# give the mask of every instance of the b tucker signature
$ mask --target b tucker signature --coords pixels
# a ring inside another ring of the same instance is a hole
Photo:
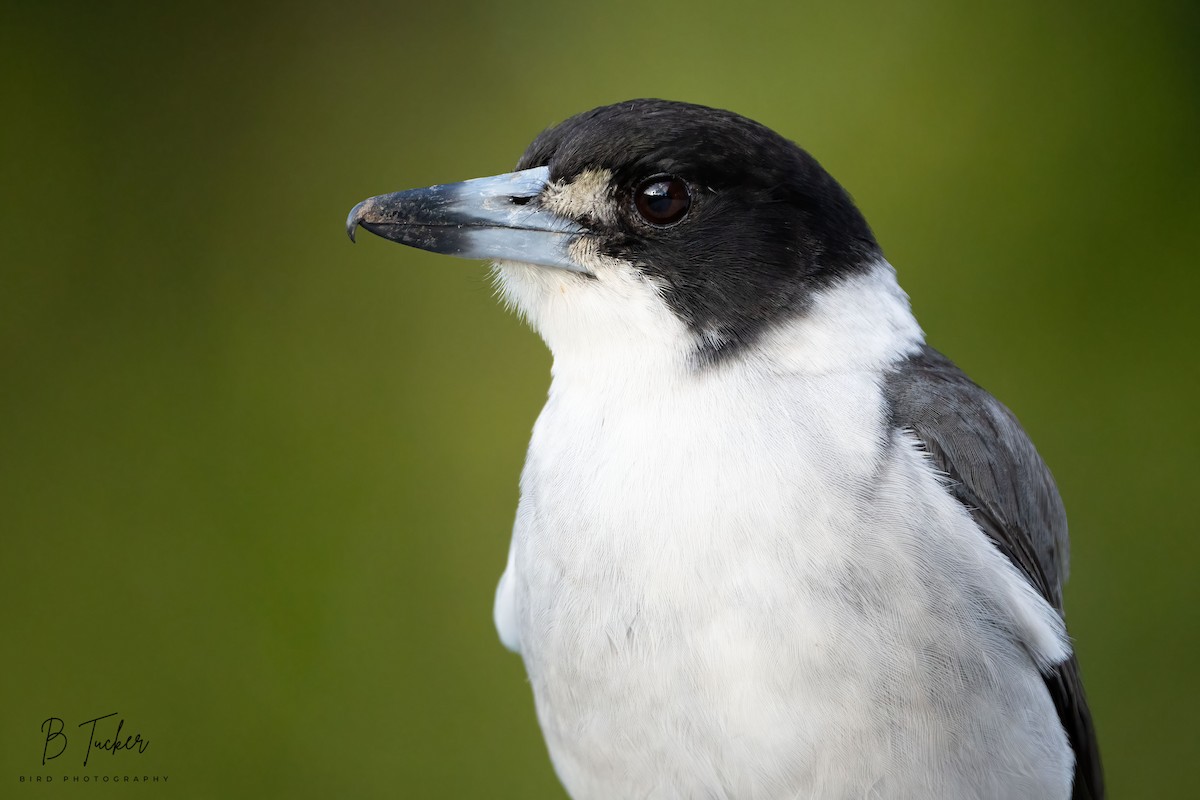
[[[139,754],[144,753],[150,743],[139,734],[121,737],[124,719],[119,719],[112,737],[103,739],[98,738],[97,729],[101,722],[117,716],[118,711],[81,722],[78,727],[90,726],[82,765],[86,767],[92,749],[111,752],[115,755],[120,750],[135,750]],[[42,765],[64,754],[68,746],[68,736],[63,732],[65,725],[63,719],[56,717],[51,717],[42,722],[41,729],[46,735],[43,751]],[[101,736],[105,730],[111,730],[111,723],[106,723],[101,729]],[[50,754],[49,750],[57,748],[56,753]]]

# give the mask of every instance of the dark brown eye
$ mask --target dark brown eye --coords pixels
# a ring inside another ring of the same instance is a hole
[[[685,216],[691,205],[691,196],[689,187],[683,180],[669,175],[658,175],[645,180],[637,189],[634,196],[635,207],[642,218],[651,225],[664,226],[677,222]]]

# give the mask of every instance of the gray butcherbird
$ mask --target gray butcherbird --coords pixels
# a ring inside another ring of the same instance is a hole
[[[555,357],[549,399],[533,430],[507,565],[496,594],[495,621],[503,643],[523,657],[553,765],[572,798],[992,798],[1078,800],[1104,795],[1096,740],[1061,613],[1068,544],[1065,514],[1053,478],[1012,414],[928,345],[869,227],[844,190],[804,151],[765,127],[733,113],[673,102],[640,99],[582,113],[537,136],[514,173],[374,197],[353,208],[347,224],[424,250],[492,261],[501,293],[543,337]]]

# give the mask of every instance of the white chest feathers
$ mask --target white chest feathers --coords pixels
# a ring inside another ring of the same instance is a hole
[[[524,658],[544,734],[558,774],[574,800],[619,798],[1026,799],[1067,800],[1073,756],[1037,667],[1068,656],[1062,622],[950,496],[912,436],[890,428],[881,387],[883,369],[921,338],[886,263],[876,273],[840,289],[840,302],[816,303],[802,330],[763,343],[756,358],[689,373],[639,362],[634,338],[622,363],[592,352],[591,340],[553,300],[531,315],[556,354],[555,382],[530,444],[508,565],[497,592],[496,619],[502,640]],[[633,318],[609,327],[616,333],[641,330]]]
[[[887,429],[880,390],[871,373],[687,386],[621,398],[556,385],[531,441],[509,565],[496,600],[501,635],[525,660],[550,754],[573,798],[663,797],[746,798],[1068,798],[1073,759],[1035,662],[1065,657],[1061,623],[948,494],[912,440]]]

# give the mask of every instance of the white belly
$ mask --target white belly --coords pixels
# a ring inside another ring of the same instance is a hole
[[[525,470],[511,560],[497,597],[497,622],[506,641],[523,655],[552,760],[572,798],[1068,798],[1072,765],[1069,747],[1033,658],[1054,661],[1066,655],[1060,621],[945,492],[913,443],[898,433],[889,441],[872,433],[885,429],[876,382],[867,374],[778,379],[772,392],[743,393],[729,377],[709,377],[728,386],[680,386],[634,398],[557,386],[535,429]]]

